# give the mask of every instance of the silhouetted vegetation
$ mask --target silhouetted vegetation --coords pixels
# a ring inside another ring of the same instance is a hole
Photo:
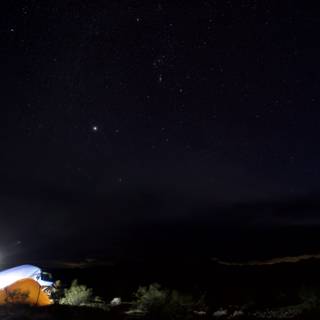
[[[175,290],[156,283],[139,287],[131,294],[131,298],[125,299],[119,296],[110,300],[109,304],[105,303],[102,299],[96,296],[93,289],[75,280],[66,289],[61,282],[57,287],[57,297],[55,305],[41,308],[33,307],[26,305],[16,305],[12,302],[19,295],[19,301],[23,301],[19,292],[14,292],[8,298],[8,303],[0,308],[0,319],[13,320],[50,319],[55,320],[90,319],[94,320],[105,319],[121,319],[125,320],[134,319],[150,320],[171,319],[191,319],[241,319],[245,320],[282,319],[305,320],[320,319],[320,292],[317,285],[303,285],[290,288],[279,286],[277,282],[270,288],[256,286],[257,290],[251,295],[247,294],[240,300],[235,299],[233,290],[229,288],[222,300],[219,294],[221,287],[215,290],[215,296],[212,292],[205,295],[200,295],[201,290],[196,293],[188,290]],[[245,289],[236,293],[238,297],[243,293]]]
[[[64,295],[59,299],[59,304],[63,305],[78,306],[84,306],[88,307],[97,308],[107,309],[107,306],[103,300],[99,297],[93,295],[93,290],[84,285],[79,285],[78,280],[74,280],[71,284],[70,288],[66,288],[64,291]]]
[[[7,295],[5,300],[7,304],[14,304],[18,302],[23,304],[27,302],[29,296],[29,292],[22,291],[17,289],[18,290],[11,291],[9,291],[8,290]]]
[[[152,284],[147,287],[139,287],[137,291],[134,295],[135,300],[133,306],[138,310],[142,311],[146,318],[159,319],[190,319],[194,317],[194,312],[200,310],[202,311],[206,309],[203,300],[196,301],[189,295],[184,295],[175,290],[164,289],[158,284]]]

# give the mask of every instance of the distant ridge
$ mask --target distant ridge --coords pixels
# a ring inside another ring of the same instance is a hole
[[[219,264],[229,266],[258,266],[271,265],[289,263],[296,263],[312,259],[320,259],[320,254],[304,254],[306,255],[290,256],[274,258],[266,260],[256,260],[244,262],[237,262],[225,261],[221,260],[218,258],[212,258],[212,262],[213,261]]]

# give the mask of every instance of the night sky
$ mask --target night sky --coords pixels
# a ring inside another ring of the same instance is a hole
[[[0,238],[3,255],[49,257],[74,254],[79,256],[124,254],[132,241],[145,243],[143,235],[155,234],[158,249],[165,251],[164,232],[178,246],[195,238],[210,256],[230,249],[233,238],[219,248],[212,247],[209,236],[216,227],[232,228],[236,235],[243,226],[253,229],[275,227],[314,228],[320,225],[318,194],[320,183],[319,115],[320,81],[319,8],[303,2],[242,0],[233,1],[86,1],[20,0],[1,4],[0,34],[1,88],[0,131],[0,211],[1,217]],[[208,236],[200,237],[204,225]]]

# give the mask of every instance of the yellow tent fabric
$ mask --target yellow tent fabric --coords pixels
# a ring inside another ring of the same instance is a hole
[[[0,304],[14,303],[21,304],[27,304],[37,306],[44,306],[49,305],[53,303],[52,301],[46,293],[42,291],[41,287],[37,281],[27,278],[29,279],[24,279],[20,280],[5,288],[0,290]]]

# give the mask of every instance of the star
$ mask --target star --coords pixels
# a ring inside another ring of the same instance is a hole
[[[93,132],[97,132],[99,130],[98,126],[93,126],[92,129]]]

